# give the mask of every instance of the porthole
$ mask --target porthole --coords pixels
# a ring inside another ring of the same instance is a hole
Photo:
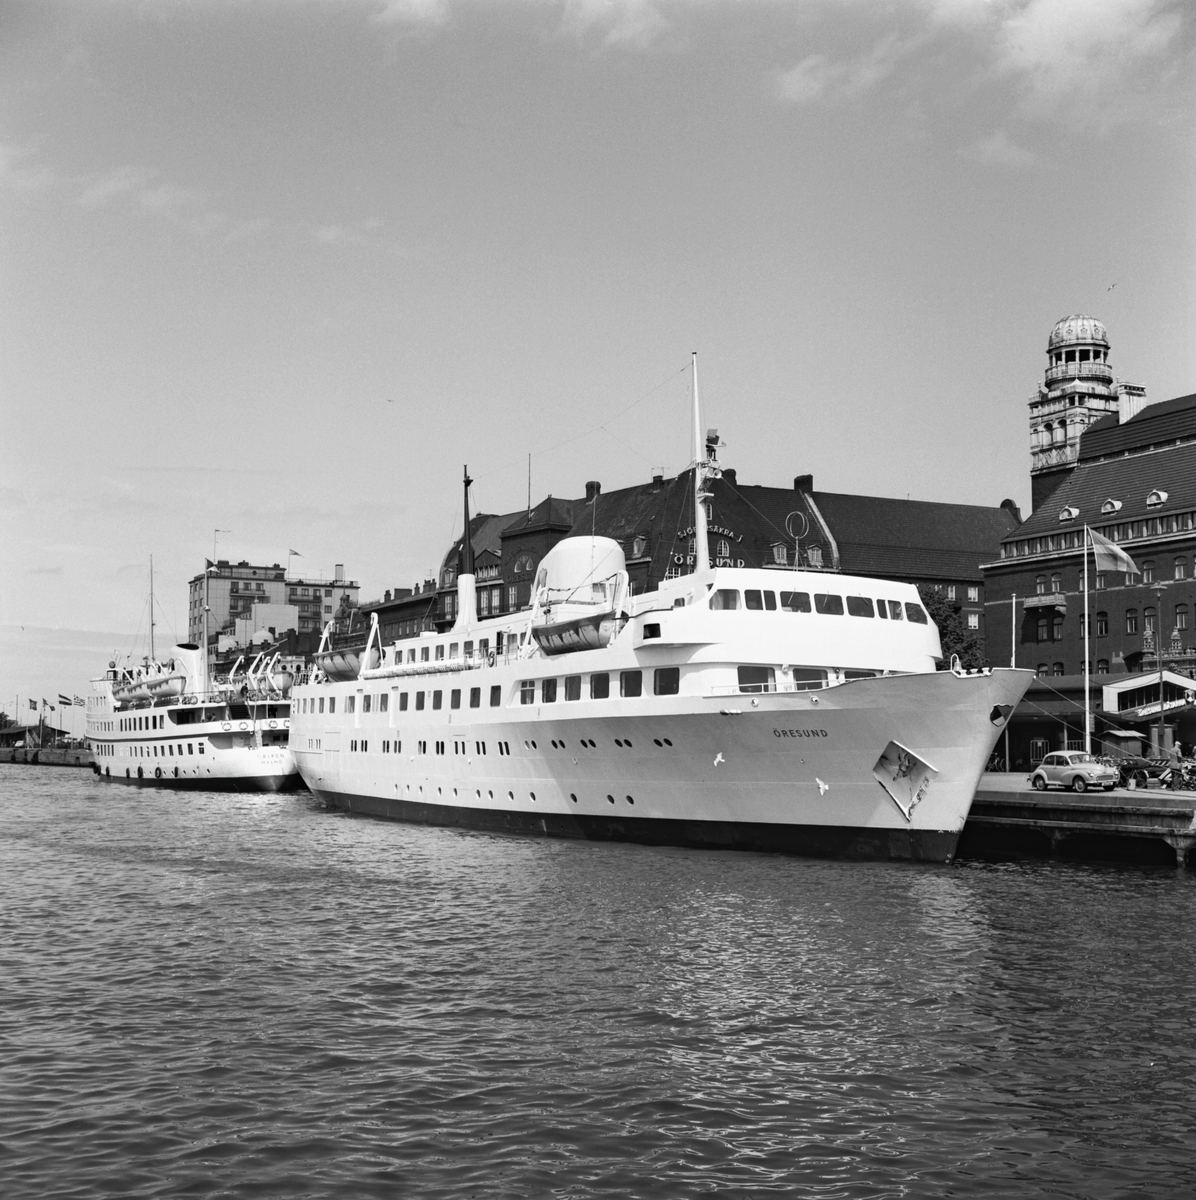
[[[629,739],[625,739],[623,744],[625,748],[632,748],[632,743]]]
[[[669,747],[673,747],[673,744],[667,737],[663,739],[665,745]]]
[[[480,789],[476,789],[476,798],[480,800],[482,795]]]
[[[623,743],[622,739],[616,738],[615,741],[615,745],[618,747],[622,747]]]
[[[534,750],[538,748],[535,740],[531,740],[531,748]]]
[[[654,738],[654,744],[659,747],[663,747],[663,742],[658,738]]]
[[[493,790],[489,790],[488,793],[488,798],[493,801],[494,795]]]
[[[578,799],[576,795],[571,793],[570,798],[573,803],[577,803]]]
[[[508,798],[510,801],[514,801],[514,795],[513,791],[509,791],[508,794]]]
[[[627,794],[626,799],[629,805],[634,805],[635,802],[633,797]]]
[[[608,794],[607,797],[608,802],[612,805],[616,804],[613,795]]]
[[[534,792],[530,792],[529,794],[532,802],[536,802],[536,797]]]

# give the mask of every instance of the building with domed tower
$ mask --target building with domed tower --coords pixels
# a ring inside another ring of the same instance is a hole
[[[1043,382],[1030,400],[1032,509],[1037,509],[1055,491],[1077,463],[1081,435],[1092,423],[1117,412],[1121,424],[1133,417],[1146,403],[1144,387],[1117,379],[1109,362],[1109,342],[1104,324],[1089,315],[1075,314],[1059,319],[1049,336],[1047,352],[1048,363]]]
[[[1030,402],[1033,513],[1002,539],[999,559],[983,564],[989,663],[1033,669],[1044,681],[1031,690],[1009,727],[1010,766],[1031,766],[1050,750],[1083,749],[1085,662],[1089,667],[1093,750],[1163,750],[1177,739],[1190,749],[1196,734],[1196,393],[1147,405],[1144,388],[1116,379],[1109,364],[1109,342],[1104,326],[1092,317],[1074,314],[1057,322],[1049,339],[1046,378]],[[1116,544],[1131,557],[1138,571],[1098,571],[1090,554],[1087,597],[1090,631],[1085,627],[1085,526]]]

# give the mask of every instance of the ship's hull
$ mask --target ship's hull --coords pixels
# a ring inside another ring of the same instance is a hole
[[[833,857],[950,861],[984,765],[1026,683],[1025,673],[998,672],[960,677],[948,672],[866,679],[818,691],[694,698],[652,697],[614,714],[597,702],[487,713],[409,714],[386,728],[355,727],[357,739],[328,728],[314,750],[292,734],[292,749],[308,787],[329,804],[348,812],[409,822],[464,828],[661,844],[752,849]],[[444,753],[419,753],[419,747],[444,747]]]
[[[158,776],[152,772],[138,775],[135,768],[128,774],[112,772],[110,767],[93,763],[93,771],[104,781],[119,785],[180,790],[262,793],[274,793],[302,790],[305,786],[298,772],[228,775],[173,775],[173,770],[169,770]]]

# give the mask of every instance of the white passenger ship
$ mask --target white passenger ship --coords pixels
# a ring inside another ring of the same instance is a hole
[[[947,861],[952,858],[981,773],[1002,729],[1033,678],[1028,670],[936,671],[941,642],[912,585],[815,571],[711,567],[703,485],[719,468],[696,434],[695,572],[631,596],[621,546],[603,537],[567,537],[544,556],[527,612],[478,620],[470,538],[464,538],[457,622],[450,632],[379,646],[376,615],[364,653],[347,658],[323,647],[311,682],[294,690],[291,744],[300,772],[314,794],[349,812],[425,824],[639,842],[769,850],[832,856]],[[695,431],[700,429],[695,378]]]
[[[128,785],[235,791],[278,791],[303,786],[288,745],[291,675],[259,656],[248,670],[221,680],[208,680],[202,650],[193,643],[176,645],[172,658],[162,663],[148,659],[136,667],[119,667],[114,660],[105,674],[92,680],[87,705],[87,737],[95,772],[104,779]]]

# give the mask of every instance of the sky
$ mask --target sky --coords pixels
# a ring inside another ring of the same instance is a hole
[[[1043,376],[1047,335],[1058,317],[1084,311],[1106,322],[1114,370],[1159,400],[1196,391],[1196,10],[1171,0],[2,0],[0,37],[0,708],[19,695],[81,690],[107,654],[144,634],[150,556],[154,560],[159,638],[185,637],[187,582],[210,556],[282,564],[326,578],[340,562],[368,600],[426,576],[458,530],[462,465],[470,465],[475,511],[513,511],[533,495],[581,496],[590,478],[610,489],[685,469],[691,454],[689,355],[698,351],[704,423],[718,428],[740,481],[784,486],[808,471],[818,489],[976,504],[1029,503],[1028,399]]]

